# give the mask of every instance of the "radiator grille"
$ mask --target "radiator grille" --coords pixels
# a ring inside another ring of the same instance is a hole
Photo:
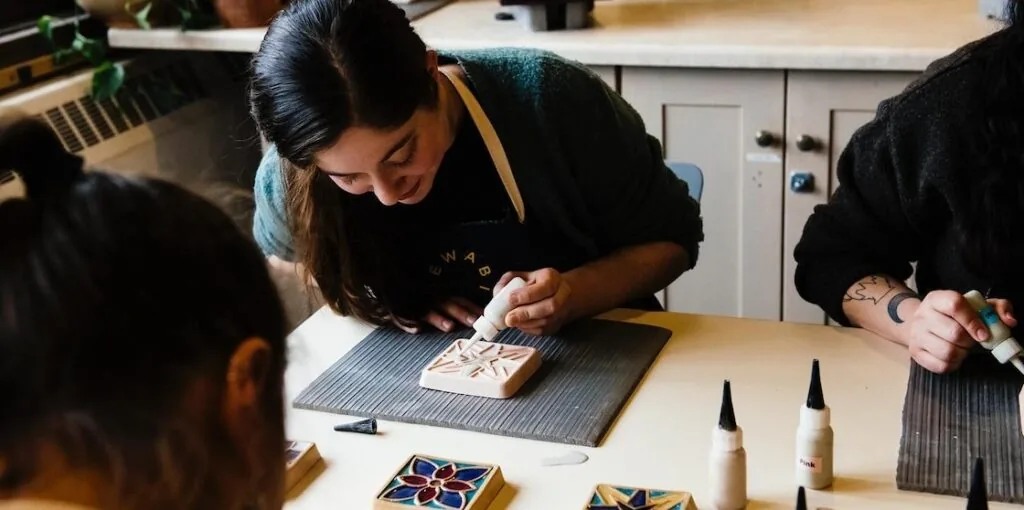
[[[95,101],[88,95],[47,110],[36,117],[49,123],[60,138],[67,151],[77,153],[146,123],[168,115],[185,106],[207,97],[207,93],[190,62],[184,59],[175,61],[142,75],[129,77],[114,98]]]

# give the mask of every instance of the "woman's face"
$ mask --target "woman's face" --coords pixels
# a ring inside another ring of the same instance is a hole
[[[348,193],[357,194],[372,192],[383,205],[390,206],[399,203],[410,205],[418,203],[428,195],[439,167],[454,138],[454,129],[463,106],[447,79],[438,69],[436,53],[428,52],[426,65],[437,83],[438,99],[436,108],[419,108],[405,124],[395,130],[381,130],[358,126],[347,129],[333,146],[317,154],[315,160],[320,171],[327,173],[335,184]]]
[[[372,192],[383,205],[390,206],[399,203],[410,205],[420,202],[430,191],[438,168],[451,141],[442,108],[432,109],[419,108],[404,125],[392,131],[382,131],[360,126],[347,129],[333,146],[317,154],[316,163],[320,171],[327,173],[335,184],[348,193],[357,194]]]

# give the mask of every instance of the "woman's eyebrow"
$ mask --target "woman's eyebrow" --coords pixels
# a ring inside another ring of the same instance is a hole
[[[413,137],[414,131],[410,130],[407,134],[402,137],[392,148],[387,151],[381,160],[381,163],[387,162],[395,153],[406,145],[410,140]]]

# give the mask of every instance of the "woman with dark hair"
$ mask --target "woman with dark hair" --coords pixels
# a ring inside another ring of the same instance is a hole
[[[514,293],[507,323],[531,334],[551,333],[567,322],[620,306],[658,309],[653,295],[695,264],[703,235],[698,203],[690,197],[687,186],[666,167],[659,142],[647,134],[640,116],[588,68],[546,52],[518,49],[436,52],[425,47],[400,8],[388,0],[308,0],[292,3],[273,21],[252,64],[251,111],[270,147],[257,174],[254,235],[266,255],[302,266],[333,310],[378,324],[393,323],[415,332],[422,320],[448,332],[458,323],[469,326],[494,292],[516,275],[529,283]]]
[[[932,372],[947,372],[958,368],[970,350],[988,338],[987,328],[962,295],[973,289],[985,294],[1009,327],[1017,327],[1010,303],[1024,299],[1024,7],[1024,0],[1010,0],[1008,27],[971,44],[932,64],[923,75],[899,95],[880,104],[875,119],[858,130],[838,161],[839,185],[827,204],[818,207],[807,223],[795,252],[797,288],[803,298],[823,308],[837,323],[862,327],[907,347],[916,362]],[[903,284],[913,273],[912,262],[916,262],[916,293]]]
[[[284,487],[283,373],[285,366],[285,316],[260,251],[225,213],[199,197],[170,183],[83,171],[81,158],[66,152],[47,126],[32,119],[0,122],[0,169],[17,172],[28,193],[0,202],[0,446],[0,508],[139,510],[282,508]]]

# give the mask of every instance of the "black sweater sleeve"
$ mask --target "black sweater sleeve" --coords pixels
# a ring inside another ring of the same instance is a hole
[[[949,182],[953,166],[947,149],[949,141],[948,119],[936,112],[935,103],[935,83],[910,88],[902,94],[881,103],[874,119],[856,132],[837,163],[838,186],[827,203],[816,207],[806,224],[794,254],[796,262],[795,285],[802,298],[819,306],[838,323],[849,326],[850,322],[842,310],[844,297],[854,283],[869,275],[882,274],[904,281],[912,274],[911,262],[916,261],[946,214],[941,192],[934,185]]]

